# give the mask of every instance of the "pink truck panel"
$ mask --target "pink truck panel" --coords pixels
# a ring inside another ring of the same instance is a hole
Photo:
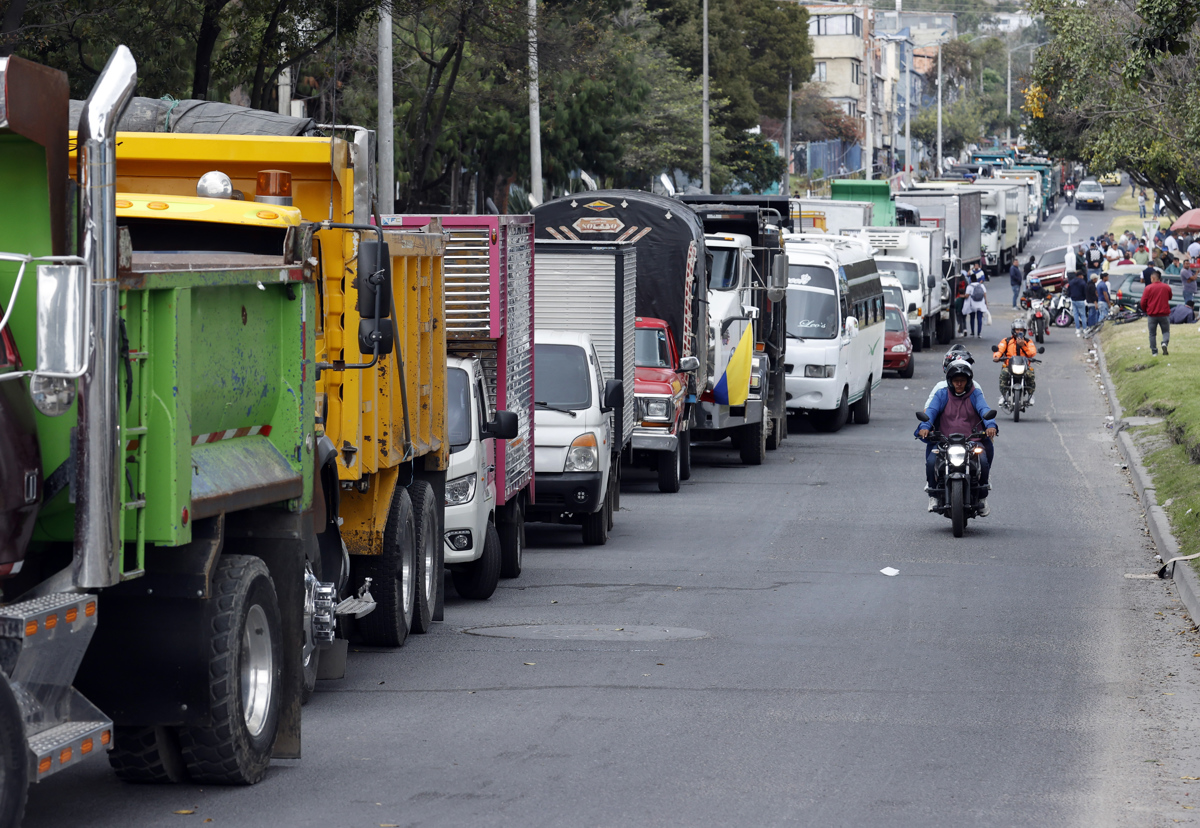
[[[451,356],[479,358],[488,382],[492,410],[509,410],[518,415],[518,437],[496,443],[497,496],[504,504],[528,486],[532,501],[534,404],[533,339],[533,217],[528,215],[389,215],[381,217],[383,227],[421,229],[437,218],[448,236],[444,263],[447,351]]]

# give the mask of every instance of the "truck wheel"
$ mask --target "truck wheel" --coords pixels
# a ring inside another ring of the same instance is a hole
[[[665,493],[676,493],[680,490],[681,468],[681,447],[678,443],[676,447],[672,452],[657,452],[657,471],[659,491]]]
[[[915,336],[912,336],[910,331],[910,337],[914,353],[915,352],[919,352],[923,350],[923,330],[919,330]]]
[[[819,431],[829,433],[838,432],[845,424],[849,416],[848,390],[844,388],[839,407],[831,411],[812,412],[813,424]]]
[[[930,324],[926,321],[923,325],[921,330],[922,344],[922,348],[932,348],[933,340],[932,332]]]
[[[180,743],[183,759],[192,781],[202,784],[255,784],[266,774],[276,736],[282,693],[281,619],[275,589],[264,561],[251,555],[224,555],[218,563],[213,578],[213,596],[208,609],[210,726],[180,728]]]
[[[739,452],[741,460],[745,465],[760,465],[765,461],[766,447],[766,437],[767,425],[765,420],[759,422],[742,426],[739,441]]]
[[[499,535],[493,523],[488,523],[481,557],[475,561],[457,566],[453,571],[452,577],[455,588],[461,597],[472,600],[486,600],[492,596],[497,587],[501,572],[501,544]]]
[[[609,513],[611,509],[611,501],[607,492],[606,493],[603,506],[596,512],[584,515],[582,527],[583,541],[585,545],[603,545],[607,543],[609,530]]]
[[[444,564],[443,535],[433,488],[427,481],[417,480],[410,485],[409,489],[415,520],[415,532],[417,556],[415,610],[412,627],[413,633],[424,633],[431,629],[434,609],[437,602],[437,592],[442,583]]]
[[[314,602],[316,585],[320,580],[320,554],[306,561],[305,576],[304,631],[303,629],[304,642],[302,650],[302,676],[301,705],[307,704],[315,690],[317,678],[320,650],[316,643],[313,631]]]
[[[116,726],[113,730],[113,746],[108,755],[110,765],[118,778],[130,783],[180,783],[188,780],[187,769],[183,760],[178,732],[175,728],[160,726]]]
[[[22,820],[28,791],[28,761],[23,719],[21,711],[9,682],[0,675],[0,760],[3,772],[0,782],[0,826],[19,826]]]
[[[769,452],[778,450],[782,441],[784,434],[784,426],[785,418],[770,418],[768,421],[768,431],[766,439],[766,448]]]
[[[498,530],[501,553],[499,574],[501,578],[514,578],[519,577],[522,571],[523,548],[525,541],[525,530],[523,509],[520,502],[513,507],[513,519],[500,524]]]
[[[692,470],[692,463],[690,441],[690,429],[679,433],[680,459],[680,479],[685,481],[690,479]]]
[[[400,647],[407,639],[415,612],[416,574],[416,546],[413,508],[409,493],[405,487],[396,486],[384,534],[382,553],[378,556],[355,556],[354,561],[355,574],[350,587],[356,590],[361,584],[364,577],[372,577],[370,591],[377,603],[376,609],[356,623],[367,646]]]
[[[868,377],[867,384],[862,398],[851,407],[851,412],[854,422],[861,425],[869,423],[871,416],[872,394],[872,378]]]

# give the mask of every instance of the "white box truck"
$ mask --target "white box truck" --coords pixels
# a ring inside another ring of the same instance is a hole
[[[532,520],[582,524],[585,544],[606,544],[614,513],[619,509],[620,455],[631,439],[636,418],[635,387],[635,330],[636,250],[631,242],[537,241],[535,247],[534,308],[535,329],[535,502],[526,517]]]

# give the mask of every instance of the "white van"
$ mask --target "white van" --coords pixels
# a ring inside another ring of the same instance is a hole
[[[790,234],[784,238],[789,264],[789,283],[787,299],[786,402],[789,415],[807,414],[818,431],[837,432],[853,414],[854,421],[863,425],[870,421],[873,390],[882,380],[885,324],[885,299],[876,265],[866,244],[861,239],[817,234]]]
[[[589,334],[536,328],[534,337],[535,409],[534,503],[528,507],[527,520],[582,524],[584,544],[601,545],[607,541],[617,500],[620,446],[614,446],[615,431],[612,414],[624,400],[622,380],[606,379],[602,364]]]

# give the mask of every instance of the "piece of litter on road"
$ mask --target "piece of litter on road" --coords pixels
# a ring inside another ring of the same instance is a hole
[[[625,629],[623,628],[614,628],[614,631],[622,631]]]
[[[909,390],[909,387],[904,385],[903,390]]]
[[[1157,574],[1151,573],[1138,573],[1136,574],[1126,573],[1123,578],[1134,580],[1158,580]]]
[[[524,662],[523,664],[526,666],[534,666],[537,664],[533,662]]]
[[[193,810],[177,810],[172,813],[180,815],[191,815],[196,812]]]
[[[557,600],[553,600],[549,603],[553,604],[557,604],[558,602]]]
[[[893,577],[899,574],[899,570],[895,569],[891,567],[885,567],[879,571],[886,576]]]

